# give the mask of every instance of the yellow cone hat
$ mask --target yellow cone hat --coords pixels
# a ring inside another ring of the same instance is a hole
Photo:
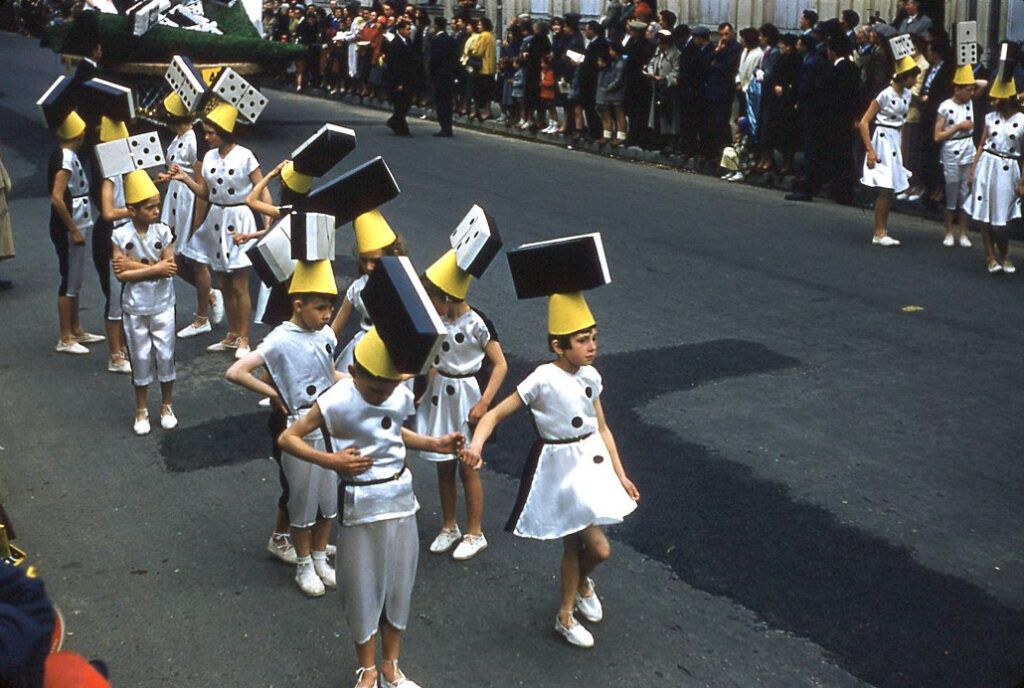
[[[58,138],[63,141],[68,141],[76,138],[84,133],[86,129],[86,122],[73,110],[57,128],[56,133]]]
[[[353,222],[353,226],[355,234],[358,253],[365,253],[382,249],[394,243],[398,238],[379,211],[372,210],[357,217]]]
[[[429,267],[425,273],[426,277],[431,283],[450,297],[460,300],[465,300],[471,280],[471,275],[458,267],[456,253],[452,248]]]
[[[206,115],[206,119],[215,124],[228,133],[233,133],[234,131],[238,115],[238,111],[234,107],[227,103],[220,103],[215,107]]]
[[[106,116],[101,116],[99,137],[101,142],[109,142],[128,138],[130,134],[124,121],[111,119]]]
[[[286,186],[297,193],[302,194],[307,194],[311,187],[312,177],[300,173],[295,170],[292,162],[288,162],[282,170],[281,175],[282,180]]]
[[[958,67],[953,80],[953,84],[958,86],[971,85],[975,85],[975,78],[972,65],[966,64]]]
[[[317,261],[298,261],[289,287],[289,294],[323,294],[335,296],[338,294],[337,285],[331,262],[327,259]]]
[[[549,297],[548,320],[549,335],[565,335],[587,329],[596,325],[596,321],[589,308],[582,294],[578,292],[563,294],[554,294]]]
[[[1002,80],[997,77],[989,91],[989,98],[1011,98],[1015,97],[1017,93],[1014,80],[1012,77],[1006,80]]]
[[[123,179],[124,189],[124,196],[126,204],[136,204],[158,195],[159,192],[149,175],[145,170],[135,170],[125,175]]]
[[[165,109],[170,115],[177,117],[186,117],[191,114],[178,93],[173,90],[169,95],[164,98],[162,102]]]
[[[918,67],[916,62],[913,57],[909,55],[906,55],[899,59],[896,64],[895,73],[897,76]]]
[[[403,379],[403,375],[397,369],[375,327],[365,334],[356,345],[354,352],[354,359],[371,374],[379,378],[398,381]]]

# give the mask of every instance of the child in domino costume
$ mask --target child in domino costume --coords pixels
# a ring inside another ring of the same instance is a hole
[[[102,241],[99,231],[112,233],[106,238],[104,247],[94,252],[95,267],[100,276],[105,298],[105,318],[108,323],[117,323],[108,328],[108,342],[110,346],[111,361],[108,370],[124,371],[120,364],[122,360],[120,334],[122,317],[120,299],[120,290],[111,258],[112,254],[111,238],[113,230],[130,224],[131,220],[126,208],[123,175],[117,174],[103,179],[101,190],[101,222],[97,222],[94,228],[94,240]],[[113,121],[104,116],[101,118],[100,141],[104,143],[128,138],[129,133],[124,122]],[[107,278],[104,285],[104,274]],[[114,219],[107,219],[108,215]]]
[[[77,153],[69,144],[85,133],[85,124],[76,113],[71,113],[56,133],[63,144],[50,159],[50,176],[51,187],[58,172],[66,171],[69,176],[66,187],[65,199],[70,198],[68,210],[75,225],[86,240],[94,224],[95,212],[89,198],[89,181]],[[61,270],[61,281],[60,296],[77,297],[82,287],[86,246],[74,243],[69,236],[69,231],[56,211],[51,208],[50,225],[51,239],[57,249]]]
[[[195,195],[184,182],[171,179],[168,184],[160,221],[172,228],[175,236],[175,252],[183,253],[188,243],[191,232],[195,202]],[[167,146],[167,159],[169,164],[174,164],[186,170],[192,170],[198,159],[198,141],[195,130],[191,127],[175,136]]]

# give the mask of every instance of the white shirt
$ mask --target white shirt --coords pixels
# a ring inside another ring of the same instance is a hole
[[[447,333],[434,366],[443,374],[448,373],[458,376],[473,374],[479,371],[486,354],[485,350],[492,337],[491,332],[482,316],[472,309],[453,321],[444,321]]]
[[[113,230],[112,241],[129,259],[151,265],[159,261],[164,248],[173,245],[173,236],[171,231],[166,225],[159,223],[151,224],[144,233],[139,233],[132,222]],[[157,315],[174,306],[175,295],[172,277],[157,277],[140,281],[124,282],[121,300],[123,311],[131,315]]]
[[[946,162],[964,165],[972,162],[975,151],[974,143],[971,132],[957,132],[950,138],[942,142],[940,154],[942,162]],[[942,102],[937,111],[937,117],[944,119],[943,130],[965,121],[971,120],[973,116],[973,107],[971,101],[961,104],[951,98]]]
[[[902,94],[898,93],[891,85],[881,91],[875,99],[880,107],[875,119],[876,124],[884,125],[892,127],[901,127],[905,122],[910,105],[911,95],[910,89],[904,89]]]
[[[321,394],[327,391],[334,383],[334,357],[337,341],[334,331],[327,325],[317,331],[305,329],[289,321],[285,321],[269,333],[256,349],[261,356],[281,397],[293,418],[302,410],[311,408]]]
[[[370,275],[363,275],[353,281],[346,291],[346,297],[360,317],[360,327],[364,332],[368,332],[374,325],[362,300],[361,293],[365,287]]]
[[[564,440],[577,438],[599,431],[595,403],[603,389],[601,376],[593,366],[583,366],[573,375],[550,362],[538,367],[517,386],[517,392],[523,402],[530,410],[541,438],[547,440]]]
[[[246,196],[251,192],[253,185],[249,175],[260,166],[250,149],[236,144],[223,158],[217,148],[208,151],[203,161],[202,173],[209,187],[209,199],[211,203],[224,206],[244,205]]]
[[[318,404],[330,435],[334,451],[354,447],[373,461],[371,468],[356,476],[341,475],[342,482],[360,482],[388,478],[402,471],[405,465],[406,448],[401,436],[402,424],[415,410],[413,393],[404,385],[399,385],[391,396],[380,405],[373,405],[366,402],[356,388],[352,378],[345,376],[319,398]],[[413,515],[419,508],[413,489],[411,471],[405,470],[398,479],[375,485],[364,486],[343,484],[343,497],[339,495],[339,506],[344,527]]]

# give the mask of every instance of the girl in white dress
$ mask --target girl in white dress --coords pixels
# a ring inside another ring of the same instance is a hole
[[[959,242],[961,247],[968,248],[972,246],[967,236],[969,216],[962,206],[968,199],[970,191],[969,179],[975,150],[973,138],[974,116],[972,99],[976,89],[974,76],[971,65],[962,65],[954,77],[954,96],[941,103],[938,109],[933,134],[935,142],[941,144],[940,157],[945,179],[944,246],[951,247],[955,245],[953,225],[959,213]]]
[[[172,179],[183,181],[200,199],[209,200],[210,207],[205,219],[196,229],[184,251],[187,256],[208,265],[217,273],[224,298],[229,331],[222,340],[208,347],[207,351],[216,352],[234,349],[236,358],[241,359],[250,352],[249,335],[251,316],[251,306],[248,287],[249,260],[245,254],[246,246],[234,243],[234,233],[251,234],[256,232],[256,218],[244,201],[254,186],[262,179],[259,163],[250,150],[237,144],[234,132],[238,111],[230,105],[221,102],[208,114],[203,122],[204,136],[211,149],[204,157],[200,177],[194,179],[180,170],[172,175]],[[269,192],[265,191],[264,202],[273,204]],[[269,227],[269,219],[263,218],[263,227]]]
[[[470,446],[464,451],[463,461],[473,468],[481,467],[483,446],[497,424],[525,406],[531,411],[539,434],[524,470],[516,505],[506,527],[520,537],[563,540],[560,604],[554,627],[569,643],[582,647],[593,647],[593,635],[573,618],[576,609],[590,622],[599,622],[604,614],[589,573],[610,557],[610,546],[601,526],[618,523],[636,508],[639,492],[625,473],[611,430],[607,426],[600,399],[603,388],[601,375],[591,366],[597,352],[597,325],[581,293],[552,295],[549,304],[549,346],[557,359],[539,367],[517,386],[518,390],[486,414],[478,425]]]
[[[1004,80],[997,78],[989,93],[993,111],[986,115],[983,136],[975,154],[972,173],[972,191],[964,208],[976,222],[982,223],[982,234],[989,273],[1013,273],[1017,270],[1008,257],[1008,220],[1021,217],[1021,196],[1024,192],[1024,184],[1021,173],[1022,143],[1024,139],[1024,115],[1020,110],[1013,79]],[[995,252],[996,247],[999,253],[998,259]]]
[[[175,237],[174,247],[179,264],[179,276],[195,288],[197,301],[195,319],[176,334],[181,339],[211,331],[211,324],[219,324],[225,314],[221,292],[211,288],[211,277],[208,265],[188,257],[185,252],[193,231],[193,219],[197,213],[205,212],[206,204],[197,204],[195,194],[184,182],[173,179],[170,173],[160,173],[155,180],[158,185],[167,184],[160,221],[172,229]],[[206,153],[206,144],[197,137],[194,127],[195,115],[187,109],[177,93],[172,91],[163,101],[167,126],[175,135],[167,147],[166,154],[169,169],[176,167],[196,178],[201,177],[201,159]]]
[[[909,187],[910,171],[904,167],[901,149],[901,129],[906,121],[911,99],[910,90],[921,71],[911,56],[905,56],[898,61],[895,75],[890,86],[884,88],[869,105],[858,126],[866,152],[861,184],[879,189],[874,208],[875,226],[872,243],[883,246],[897,246],[901,242],[888,235],[887,224],[893,194],[901,192]],[[869,130],[873,122],[875,126],[874,134]]]

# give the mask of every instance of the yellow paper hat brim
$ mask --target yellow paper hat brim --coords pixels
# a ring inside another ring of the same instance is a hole
[[[177,92],[172,91],[169,95],[164,98],[162,102],[165,109],[169,114],[175,117],[186,117],[191,114],[186,106]]]
[[[1015,97],[1017,94],[1014,81],[1012,78],[1004,81],[997,79],[991,87],[989,91],[989,97],[1002,99]]]
[[[556,335],[567,335],[596,326],[596,321],[581,292],[563,294],[554,294],[549,298],[548,311],[549,334]]]
[[[375,327],[365,334],[356,345],[354,352],[354,359],[368,372],[372,375],[379,378],[396,381],[402,380],[403,376],[396,367]]]
[[[300,194],[307,194],[310,190],[312,181],[312,177],[300,173],[295,171],[293,163],[289,161],[282,170],[281,175],[282,181],[292,190]]]
[[[953,84],[958,86],[975,85],[975,78],[972,65],[966,64],[958,67],[953,80]]]
[[[99,137],[101,142],[109,142],[128,138],[130,134],[124,121],[116,120],[111,119],[105,116],[101,116],[100,130]]]
[[[465,300],[471,280],[471,275],[458,267],[456,254],[454,250],[449,250],[439,259],[432,264],[425,272],[426,277],[431,283],[450,297],[460,300]]]
[[[57,128],[56,133],[58,138],[63,141],[68,141],[76,138],[84,134],[86,127],[85,121],[73,110]]]
[[[206,119],[219,127],[229,133],[233,133],[235,128],[238,115],[238,111],[234,107],[227,103],[220,103],[215,107],[206,115]]]
[[[298,261],[289,286],[289,294],[322,294],[336,296],[338,291],[332,265],[329,260],[320,260],[318,261]]]
[[[145,170],[135,170],[125,175],[123,179],[124,191],[124,196],[126,204],[136,204],[158,195],[159,192],[149,175]]]
[[[913,57],[909,55],[905,55],[904,57],[900,58],[896,65],[895,73],[897,76],[910,71],[918,66]]]
[[[372,210],[357,217],[353,222],[358,253],[366,253],[382,249],[394,243],[398,238],[379,211]]]

